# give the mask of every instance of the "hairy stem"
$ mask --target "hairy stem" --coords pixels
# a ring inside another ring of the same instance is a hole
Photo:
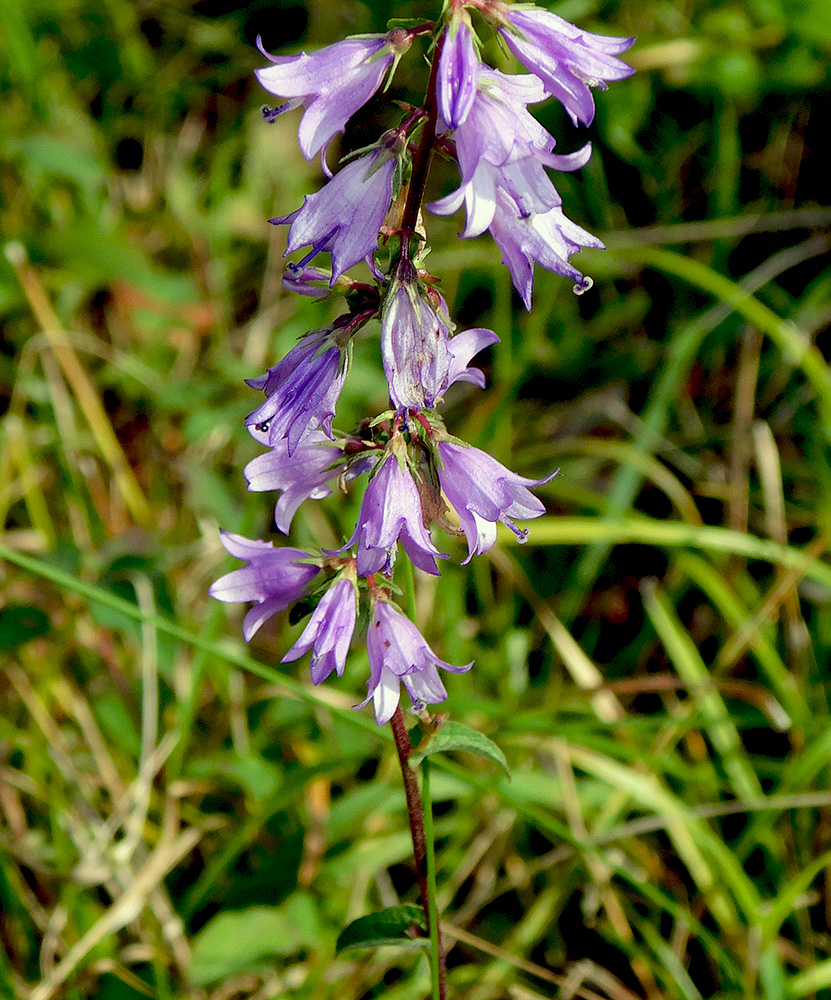
[[[440,1000],[442,976],[440,974],[440,928],[438,914],[435,855],[429,758],[425,758],[422,763],[422,794],[424,806],[424,816],[427,857],[428,898],[430,911],[429,922],[431,949],[431,977],[433,985],[433,1000]]]
[[[399,758],[405,791],[408,815],[413,844],[415,862],[419,885],[422,905],[427,925],[436,941],[437,967],[437,984],[439,1000],[446,1000],[446,968],[444,948],[438,919],[432,920],[427,860],[427,844],[424,825],[424,812],[416,775],[408,762],[412,750],[400,706],[398,706],[390,722]]]
[[[416,229],[432,153],[435,142],[438,113],[436,90],[439,63],[444,37],[443,32],[435,45],[430,76],[424,106],[427,115],[418,145],[412,159],[412,172],[402,219],[401,232],[401,263],[408,263],[410,259],[410,240]]]

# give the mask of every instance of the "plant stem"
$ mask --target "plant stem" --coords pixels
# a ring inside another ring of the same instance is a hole
[[[411,177],[401,224],[401,263],[410,263],[410,240],[416,229],[436,134],[438,111],[436,95],[436,85],[440,57],[444,39],[443,32],[435,47],[424,107],[427,114],[418,146],[413,156]]]
[[[427,868],[430,940],[431,944],[431,975],[433,986],[433,1000],[440,1000],[439,987],[440,980],[439,971],[439,921],[438,917],[435,852],[432,805],[430,781],[429,759],[425,757],[422,763],[422,793],[424,812],[425,835],[427,854]]]
[[[434,903],[431,899],[430,883],[428,877],[427,842],[424,823],[424,811],[415,773],[409,765],[409,758],[412,750],[400,706],[398,706],[390,722],[399,758],[407,803],[407,809],[413,844],[415,862],[424,914],[431,936],[431,945],[435,936],[434,996],[441,1000],[446,1000],[446,969],[444,949]]]

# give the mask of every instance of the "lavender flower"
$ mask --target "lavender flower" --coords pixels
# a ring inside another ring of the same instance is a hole
[[[286,438],[287,455],[291,457],[298,446],[311,432],[322,427],[327,437],[332,437],[331,427],[336,404],[348,372],[348,353],[337,342],[332,328],[325,328],[307,333],[290,352],[264,375],[246,382],[253,388],[265,390],[267,399],[245,419],[245,426],[267,425],[270,444],[274,446]]]
[[[389,573],[395,557],[394,547],[399,540],[411,561],[425,572],[438,576],[435,557],[447,558],[434,545],[424,523],[418,488],[404,462],[393,452],[387,454],[381,462],[380,467],[368,485],[362,502],[356,531],[340,552],[350,547],[357,541],[357,572],[360,577],[383,571]]]
[[[329,589],[315,609],[301,636],[283,658],[281,662],[290,662],[298,659],[311,649],[312,653],[310,667],[312,682],[316,685],[325,680],[334,669],[342,677],[356,621],[356,593],[354,585],[349,579],[342,579]]]
[[[550,479],[532,480],[513,473],[486,453],[473,447],[466,447],[442,440],[437,446],[441,462],[439,477],[443,492],[457,513],[468,543],[469,551],[465,564],[475,555],[484,553],[494,546],[496,538],[496,522],[502,521],[524,542],[529,530],[517,528],[511,518],[529,519],[541,516],[546,511],[543,505],[526,487],[542,485]]]
[[[258,81],[270,93],[290,98],[287,103],[276,109],[264,109],[265,118],[272,121],[279,114],[299,106],[305,109],[298,133],[300,149],[309,161],[338,133],[344,131],[347,120],[371,98],[381,85],[398,52],[409,46],[409,34],[398,31],[389,34],[358,38],[349,38],[308,55],[302,52],[293,56],[274,57],[264,50],[258,37],[257,44],[261,52],[272,62],[271,66],[255,71]]]
[[[491,166],[483,160],[472,180],[451,195],[430,206],[437,214],[450,214],[460,206],[463,199],[467,202],[468,225],[462,235],[468,237],[477,236],[486,225],[502,253],[504,262],[510,270],[513,282],[522,297],[527,310],[531,308],[534,262],[539,263],[547,269],[572,279],[575,283],[575,291],[582,292],[591,287],[592,282],[569,262],[569,257],[584,248],[604,249],[600,240],[567,218],[559,205],[559,199],[550,207],[533,207],[534,189],[530,182],[524,191],[516,179],[520,173]],[[533,165],[533,161],[526,160],[513,166]]]
[[[452,129],[463,183],[469,182],[482,160],[494,166],[502,166],[512,161],[530,157],[545,165],[562,169],[563,158],[551,153],[556,143],[553,138],[527,110],[527,105],[538,103],[546,99],[545,86],[533,75],[516,76],[505,74],[483,66],[479,72],[474,99],[465,120]]]
[[[273,224],[290,224],[286,255],[308,245],[313,249],[296,268],[303,266],[320,252],[330,252],[332,257],[332,274],[328,284],[332,287],[341,274],[375,251],[378,241],[378,234],[392,199],[392,189],[396,160],[388,149],[378,149],[347,164],[317,193],[307,196],[302,207],[291,214],[269,220]]]
[[[480,66],[468,15],[463,9],[455,8],[453,17],[448,25],[440,58],[437,85],[437,96],[439,112],[449,127],[456,128],[465,122],[471,109],[477,92]]]
[[[514,284],[520,294],[527,310],[531,308],[534,263],[538,262],[546,269],[570,278],[575,282],[574,291],[580,295],[592,287],[592,279],[585,276],[569,262],[569,257],[584,248],[604,249],[604,244],[597,238],[567,218],[561,208],[555,207],[546,212],[525,217],[517,211],[516,205],[506,193],[497,190],[496,208],[490,228],[490,232],[501,251],[503,262],[508,266]]]
[[[416,410],[433,407],[448,385],[451,359],[448,343],[448,325],[419,293],[417,282],[413,279],[404,281],[389,291],[382,316],[381,345],[383,365],[389,388],[390,398],[397,411]]]
[[[261,492],[274,490],[282,491],[275,508],[275,524],[282,533],[288,534],[293,517],[300,505],[307,499],[321,499],[331,494],[331,490],[326,484],[337,475],[344,462],[342,448],[331,444],[323,431],[319,429],[311,431],[290,455],[286,438],[280,438],[269,451],[254,458],[243,470],[250,491]]]
[[[504,6],[504,15],[508,25],[499,29],[499,33],[508,47],[524,66],[542,80],[547,92],[561,101],[575,124],[579,121],[588,126],[594,118],[595,108],[590,86],[606,89],[605,81],[623,80],[635,71],[615,56],[628,50],[635,38],[614,38],[582,31],[550,11],[531,6]]]
[[[274,548],[271,543],[246,539],[239,535],[221,531],[220,535],[223,546],[233,556],[245,561],[247,565],[221,577],[209,589],[210,596],[222,602],[230,603],[254,601],[256,605],[247,612],[243,621],[243,636],[248,642],[266,620],[302,597],[309,583],[319,571],[319,567],[300,562],[309,558],[309,554],[296,548]]]
[[[409,693],[414,706],[439,703],[448,696],[440,679],[437,666],[455,673],[468,671],[473,662],[457,667],[437,657],[413,623],[397,611],[387,602],[380,600],[375,603],[374,615],[367,636],[367,648],[370,665],[367,699],[358,708],[373,700],[377,725],[383,725],[391,719],[399,703],[401,681]]]
[[[570,276],[581,287],[586,284],[581,273],[568,264],[568,255],[585,246],[603,246],[597,240],[569,221],[560,210],[561,199],[545,170],[546,166],[569,171],[583,166],[592,153],[589,143],[576,153],[565,155],[553,154],[554,140],[527,111],[526,105],[545,99],[545,87],[535,76],[513,77],[494,71],[481,71],[479,89],[468,118],[454,133],[462,183],[456,191],[429,206],[436,214],[452,214],[465,202],[467,218],[463,238],[475,237],[488,228],[503,252],[516,286],[530,309],[534,258],[551,270]]]

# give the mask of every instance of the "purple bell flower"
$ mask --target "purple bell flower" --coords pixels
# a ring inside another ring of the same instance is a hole
[[[469,181],[454,192],[429,207],[437,214],[450,214],[456,211],[464,201],[467,216],[465,230],[460,234],[464,238],[471,238],[479,235],[491,226],[497,209],[497,197],[500,191],[513,202],[515,212],[524,217],[537,213],[543,213],[562,204],[560,197],[541,165],[529,156],[508,162],[500,166],[494,166],[486,160],[480,160]]]
[[[559,207],[525,217],[517,210],[516,204],[504,191],[497,191],[496,208],[490,227],[490,232],[502,253],[503,262],[508,266],[514,284],[520,294],[527,309],[531,308],[534,263],[537,262],[547,269],[573,279],[575,293],[581,294],[592,287],[593,281],[568,262],[571,255],[585,248],[604,249],[602,241],[568,219]]]
[[[307,499],[322,499],[332,493],[327,484],[344,468],[344,456],[340,446],[333,446],[323,431],[318,429],[309,433],[290,455],[288,449],[288,439],[280,438],[269,451],[254,458],[243,470],[250,491],[261,492],[275,490],[282,491],[275,508],[275,524],[282,533],[288,534],[293,517],[300,505]]]
[[[392,718],[400,700],[400,685],[402,681],[412,700],[414,709],[426,704],[436,704],[446,699],[447,693],[438,674],[437,666],[457,674],[471,669],[472,662],[462,666],[455,666],[437,657],[414,624],[385,601],[378,599],[367,635],[367,648],[370,666],[367,698],[356,709],[373,700],[377,726],[385,724]]]
[[[405,551],[415,566],[427,573],[438,575],[435,557],[446,558],[434,545],[424,523],[419,491],[410,472],[394,452],[386,455],[367,487],[362,503],[357,525],[352,537],[340,551],[350,548],[357,541],[358,545],[356,565],[358,576],[366,576],[382,571],[389,576],[394,560],[396,543],[400,541]]]
[[[604,249],[600,240],[567,218],[561,208],[553,186],[544,178],[557,200],[549,207],[535,200],[534,184],[530,180],[524,190],[518,180],[525,166],[542,175],[538,164],[527,159],[508,166],[518,170],[493,167],[485,161],[481,162],[471,181],[446,198],[429,207],[439,214],[449,214],[457,209],[464,199],[467,204],[467,225],[462,235],[467,238],[478,235],[487,227],[502,252],[504,262],[509,268],[513,282],[523,299],[526,308],[530,310],[533,285],[533,266],[536,261],[547,269],[570,278],[575,282],[575,291],[582,292],[591,287],[592,282],[569,262],[569,257],[584,248]]]
[[[465,204],[467,218],[462,237],[473,238],[489,228],[501,251],[528,309],[530,305],[534,258],[551,270],[570,276],[581,288],[588,286],[581,273],[568,264],[568,256],[585,246],[602,247],[599,241],[569,221],[560,210],[561,199],[546,172],[547,167],[570,172],[584,165],[592,155],[590,143],[574,154],[560,155],[552,153],[555,142],[528,112],[525,105],[545,99],[545,87],[535,76],[513,77],[491,70],[482,70],[477,98],[465,123],[453,132],[462,180],[459,189],[429,206],[436,214],[451,214]]]
[[[301,105],[305,110],[298,132],[299,145],[304,155],[309,161],[339,133],[344,131],[347,120],[367,102],[379,88],[396,58],[396,52],[388,34],[362,38],[348,38],[310,54],[302,53],[291,56],[272,56],[264,50],[259,37],[256,44],[273,65],[255,71],[258,81],[268,92],[291,99],[275,110],[265,109],[264,116],[271,121],[279,114]],[[407,33],[395,32],[401,50]]]
[[[439,112],[445,123],[451,128],[456,128],[466,121],[477,93],[480,67],[469,17],[462,9],[454,8],[454,16],[449,23],[445,36],[440,58],[437,82],[437,96]]]
[[[492,548],[496,540],[496,523],[500,521],[507,525],[523,543],[527,538],[529,530],[516,528],[512,518],[529,519],[541,516],[545,511],[544,504],[526,488],[547,483],[553,476],[536,481],[513,473],[485,452],[473,447],[458,445],[448,441],[440,441],[437,446],[440,459],[439,478],[442,490],[457,513],[468,543],[469,553],[465,564],[475,555],[481,554]]]
[[[505,6],[504,16],[509,25],[499,29],[499,33],[509,49],[523,65],[542,81],[548,94],[555,96],[564,106],[575,125],[580,121],[586,126],[593,120],[595,108],[590,86],[607,89],[605,81],[621,80],[631,75],[635,70],[616,57],[630,48],[635,38],[615,38],[583,31],[550,11],[531,6]]]
[[[511,161],[530,157],[547,166],[562,169],[563,158],[551,152],[556,144],[554,139],[527,110],[527,105],[543,102],[547,96],[545,88],[541,81],[533,75],[509,75],[483,66],[478,75],[478,86],[468,114],[463,122],[452,130],[463,184],[470,180],[480,162],[485,161],[494,166],[501,166]]]
[[[387,149],[379,149],[346,164],[320,191],[305,197],[303,206],[291,214],[269,220],[273,225],[286,224],[290,225],[286,255],[306,246],[313,248],[305,259],[295,267],[300,268],[320,252],[331,252],[332,264],[330,288],[345,271],[373,253],[377,247],[379,232],[392,199],[392,186],[397,158]]]
[[[404,280],[388,294],[382,315],[381,338],[382,361],[388,384],[390,398],[396,411],[431,409],[448,386],[451,358],[448,341],[449,330],[446,322],[419,292],[417,281]]]
[[[348,579],[342,579],[328,590],[312,614],[300,637],[283,658],[281,662],[290,662],[298,659],[311,649],[312,653],[310,667],[312,681],[316,686],[326,679],[334,669],[342,677],[356,622],[356,591],[353,583]]]
[[[309,553],[295,548],[274,548],[271,543],[246,539],[239,535],[221,531],[220,535],[223,546],[232,556],[245,561],[247,565],[221,577],[209,589],[210,596],[225,603],[256,602],[256,606],[250,609],[244,617],[242,630],[245,641],[249,641],[265,621],[276,613],[285,609],[303,596],[309,583],[319,571],[319,567],[300,562],[309,558]]]
[[[313,431],[321,427],[328,438],[332,437],[331,427],[337,401],[348,372],[348,352],[336,343],[329,327],[307,333],[290,352],[264,375],[246,382],[252,388],[265,390],[267,399],[247,417],[245,423],[246,427],[267,425],[269,445],[276,446],[282,439],[286,439],[287,456],[291,457],[298,446]]]

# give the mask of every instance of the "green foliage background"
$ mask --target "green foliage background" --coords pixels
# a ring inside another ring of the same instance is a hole
[[[490,557],[418,583],[420,625],[447,660],[477,663],[469,675],[449,678],[448,712],[498,741],[514,772],[510,782],[489,764],[460,756],[434,772],[441,909],[446,920],[452,995],[468,1000],[550,998],[831,997],[828,653],[831,645],[831,470],[831,381],[825,359],[831,306],[827,148],[831,38],[827,0],[566,1],[553,9],[592,30],[636,36],[634,78],[599,94],[590,167],[557,180],[569,217],[604,237],[609,248],[578,259],[596,287],[578,300],[567,281],[538,271],[533,313],[521,311],[492,243],[455,239],[462,221],[428,218],[433,267],[461,326],[491,326],[503,339],[487,361],[490,389],[451,396],[445,410],[450,429],[526,475],[562,470],[540,493],[549,511],[520,550],[507,533]],[[52,998],[420,998],[428,992],[427,962],[418,949],[334,952],[339,929],[362,913],[415,898],[403,794],[388,734],[349,707],[362,696],[367,664],[358,644],[345,678],[312,690],[304,664],[278,665],[299,627],[277,619],[246,650],[239,636],[240,609],[210,603],[206,587],[228,567],[217,526],[263,538],[274,498],[244,493],[242,467],[258,450],[241,427],[253,397],[243,383],[279,358],[302,332],[329,320],[329,306],[295,300],[280,288],[285,233],[264,220],[294,209],[322,178],[296,151],[296,115],[262,124],[254,36],[275,52],[383,28],[388,16],[436,16],[429,3],[296,2],[4,0],[0,4],[0,199],[4,253],[0,261],[0,438],[2,718],[0,722],[0,997]],[[385,406],[374,332],[361,342],[337,420],[342,427]],[[353,521],[358,498],[333,497],[299,514],[292,542],[336,545]],[[366,144],[391,117],[375,100],[349,129],[342,151]],[[397,74],[392,97],[417,101],[425,66],[413,52]],[[567,153],[584,142],[554,105],[539,113]],[[452,166],[437,165],[435,195],[456,184]]]

